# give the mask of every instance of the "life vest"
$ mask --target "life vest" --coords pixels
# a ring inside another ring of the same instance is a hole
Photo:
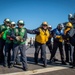
[[[3,35],[2,36],[2,37],[5,41],[7,38],[7,36],[8,30],[5,30]]]
[[[64,30],[64,34],[66,35],[67,33],[71,28],[68,28]]]
[[[68,28],[64,30],[64,33],[65,37],[68,32],[69,30],[70,32],[71,28]],[[65,39],[63,40],[69,42],[69,38],[67,38]]]
[[[50,35],[48,30],[46,30],[46,31],[40,28],[39,29],[40,32],[37,36],[36,34],[35,41],[36,41],[42,44],[44,44],[48,41],[49,35]]]
[[[6,29],[7,31],[9,28],[9,27],[3,24],[3,25],[0,26],[0,30],[1,34],[0,32],[0,37],[1,39],[3,35]]]
[[[23,38],[25,34],[26,30],[27,29],[23,28],[18,29],[20,28],[15,28],[14,32],[15,34],[15,36],[21,36],[21,38]],[[24,44],[26,42],[24,41],[25,42],[20,42],[20,41],[15,40],[12,42],[20,44]]]
[[[59,42],[63,42],[62,34],[63,35],[64,34],[63,31],[64,30],[58,31],[57,27],[56,29],[54,29],[53,33],[57,36],[54,36],[56,41],[57,39]]]

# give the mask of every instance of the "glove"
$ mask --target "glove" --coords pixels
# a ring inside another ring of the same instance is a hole
[[[56,40],[57,38],[59,42],[63,42],[62,36],[58,36],[60,35],[56,36]]]
[[[57,35],[56,38],[61,38],[61,36]]]
[[[9,36],[6,37],[10,40],[15,40]]]
[[[21,39],[21,36],[17,36],[16,39],[17,41],[21,41],[22,37]]]
[[[14,41],[14,39],[10,37],[11,42],[13,39]]]
[[[25,40],[21,39],[21,43],[22,42]]]

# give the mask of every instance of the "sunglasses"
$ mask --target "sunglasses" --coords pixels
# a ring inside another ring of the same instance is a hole
[[[15,26],[15,24],[11,24],[11,26]]]
[[[10,22],[5,22],[8,23],[10,24]]]
[[[48,25],[44,25],[42,26],[46,26]]]
[[[18,24],[18,26],[24,26],[24,24]]]

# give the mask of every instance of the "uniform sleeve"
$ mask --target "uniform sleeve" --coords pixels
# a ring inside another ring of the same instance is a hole
[[[56,32],[55,34],[56,29],[55,29],[51,31],[51,34],[54,39],[56,36]]]
[[[32,30],[26,29],[27,31],[27,33],[34,34],[39,34],[39,32],[40,34],[39,29],[36,29]]]
[[[2,33],[2,25],[0,25],[0,33]]]
[[[0,28],[0,33],[5,32],[3,31],[8,30],[4,27],[6,26],[1,25]]]

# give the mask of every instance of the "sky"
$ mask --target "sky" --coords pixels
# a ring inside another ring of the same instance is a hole
[[[75,12],[75,0],[0,0],[0,24],[2,24],[5,18],[9,18],[11,21],[15,21],[17,23],[18,20],[24,20],[25,24],[25,26],[27,29],[31,29],[31,30],[36,28],[40,26],[42,23],[43,22],[45,21],[49,23],[48,24],[52,26],[53,29],[56,28],[59,23],[62,23],[68,21],[68,14],[72,13],[73,15]],[[31,36],[30,34],[29,36]]]

